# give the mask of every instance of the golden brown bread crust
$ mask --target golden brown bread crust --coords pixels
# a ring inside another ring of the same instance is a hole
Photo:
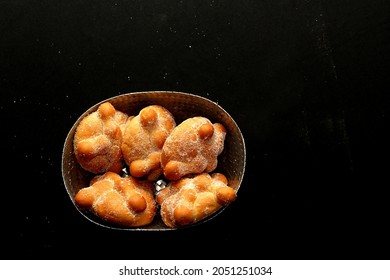
[[[161,150],[168,136],[174,128],[176,124],[173,115],[164,107],[156,105],[151,105],[142,109],[138,115],[126,122],[122,146],[121,147],[124,159],[128,166],[131,175],[138,178],[144,177],[151,181],[156,181],[162,173],[160,160],[161,154]]]
[[[206,173],[202,173],[193,177],[184,177],[178,180],[170,182],[167,187],[163,189],[158,193],[156,198],[157,202],[161,207],[160,211],[163,222],[169,227],[173,228],[193,224],[211,215],[223,207],[234,201],[236,197],[236,191],[227,185],[227,179],[222,173],[215,173],[211,175]]]
[[[175,127],[166,140],[162,149],[161,160],[164,176],[169,180],[177,180],[186,175],[193,174],[198,174],[204,172],[209,173],[215,170],[217,166],[217,158],[223,150],[226,130],[222,124],[216,123],[212,124],[210,120],[204,117],[199,116],[187,119]]]
[[[108,172],[102,175],[99,175],[92,179],[89,187],[79,190],[75,197],[75,202],[79,207],[90,210],[97,216],[110,223],[126,227],[132,227],[143,226],[151,223],[155,215],[156,209],[156,204],[153,193],[153,184],[149,182],[140,180],[130,177],[121,177],[117,174],[113,172]]]
[[[111,103],[105,102],[99,106],[97,110],[86,116],[79,124],[76,130],[74,138],[74,150],[76,158],[81,167],[90,172],[97,174],[101,174],[108,171],[119,173],[123,167],[124,164],[121,150],[122,136],[125,123],[128,118],[128,115],[115,109]]]

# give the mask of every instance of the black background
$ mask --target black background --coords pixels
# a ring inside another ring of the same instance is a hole
[[[389,207],[387,194],[388,182],[388,123],[389,105],[386,99],[388,89],[390,42],[389,1],[335,1],[241,0],[233,1],[157,0],[41,1],[16,0],[10,1],[0,0],[0,63],[2,175],[1,194],[3,247],[0,251],[1,259],[389,259]],[[62,148],[68,132],[79,116],[91,106],[107,98],[123,93],[150,90],[182,91],[199,95],[217,102],[234,118],[244,135],[247,151],[246,172],[236,201],[215,219],[193,228],[171,232],[138,232],[110,230],[91,223],[76,211],[67,194],[62,180],[61,169]]]

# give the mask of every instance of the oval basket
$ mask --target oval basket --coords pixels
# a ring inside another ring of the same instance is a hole
[[[153,231],[176,230],[181,228],[168,228],[162,221],[158,210],[152,223],[146,226],[134,228],[122,227],[108,223],[91,213],[80,209],[75,203],[74,198],[77,192],[82,188],[89,186],[89,182],[95,175],[83,169],[78,163],[75,157],[73,147],[73,140],[76,129],[81,120],[89,114],[97,110],[98,106],[103,103],[108,101],[117,109],[129,115],[137,115],[141,109],[149,105],[159,105],[164,107],[170,111],[175,118],[176,124],[180,124],[184,120],[190,117],[201,116],[208,118],[213,123],[218,122],[224,125],[227,131],[223,152],[219,155],[217,169],[212,172],[221,172],[227,177],[229,185],[238,192],[245,172],[246,154],[245,144],[243,136],[239,128],[236,123],[228,113],[220,106],[216,103],[206,98],[191,94],[182,92],[162,91],[147,91],[122,94],[102,101],[92,106],[79,117],[70,130],[66,138],[63,149],[62,160],[62,171],[63,181],[68,194],[73,204],[82,215],[89,220],[101,226],[119,230],[138,230]],[[191,225],[191,227],[209,221],[222,212],[227,206],[225,206],[211,216]]]

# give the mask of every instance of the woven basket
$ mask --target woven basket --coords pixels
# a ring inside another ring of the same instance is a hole
[[[146,226],[135,228],[126,228],[106,223],[106,222],[88,211],[81,210],[75,203],[74,198],[77,192],[81,189],[89,186],[89,181],[96,175],[84,170],[78,163],[75,157],[73,147],[73,140],[76,129],[81,120],[89,114],[97,110],[100,104],[108,101],[117,109],[129,115],[137,115],[141,109],[149,105],[159,105],[164,107],[170,111],[175,118],[176,124],[179,124],[186,119],[195,116],[202,116],[207,118],[213,123],[217,122],[223,124],[227,131],[223,152],[219,155],[217,169],[212,172],[222,172],[227,178],[230,186],[238,192],[244,175],[246,158],[246,154],[245,145],[242,133],[236,123],[228,113],[220,106],[206,98],[191,94],[181,92],[159,91],[149,91],[145,92],[137,92],[124,94],[107,99],[100,102],[91,107],[79,117],[70,130],[64,144],[62,158],[62,171],[63,181],[68,194],[73,204],[82,215],[89,220],[101,226],[119,230],[145,230],[149,231],[178,230],[175,228],[168,228],[162,221],[158,210],[152,223]],[[194,226],[209,221],[222,212],[227,206],[225,206],[213,215],[189,226]]]

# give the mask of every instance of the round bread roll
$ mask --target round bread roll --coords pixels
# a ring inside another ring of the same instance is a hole
[[[173,115],[164,107],[157,105],[149,105],[141,110],[138,115],[126,122],[122,146],[121,147],[124,159],[129,167],[129,171],[132,176],[139,178],[144,177],[150,181],[156,181],[162,173],[161,163],[160,161],[162,148],[168,136],[176,125]]]
[[[184,177],[176,181],[172,181],[163,189],[158,193],[156,198],[157,202],[161,207],[160,213],[163,221],[168,227],[173,228],[193,224],[211,215],[224,206],[228,205],[236,199],[236,191],[227,185],[227,179],[222,173],[215,173],[211,175],[207,173],[203,173],[192,177]]]
[[[77,127],[74,138],[74,150],[76,158],[81,167],[86,170],[95,174],[102,174],[108,171],[119,173],[123,167],[124,164],[121,150],[122,136],[125,124],[128,118],[127,114],[124,113],[115,109],[111,103],[105,102],[100,105],[96,111],[83,118]]]
[[[218,162],[217,158],[223,150],[226,133],[225,127],[219,123],[212,124],[210,120],[204,117],[198,116],[199,117],[188,118],[178,125],[173,130],[166,140],[163,147],[161,155],[161,160],[164,176],[169,180],[177,180],[186,175],[193,174],[199,174],[203,172],[209,173],[215,170]]]
[[[102,175],[99,175],[92,179],[89,187],[80,189],[75,196],[75,203],[83,209],[90,209],[94,214],[107,222],[125,227],[134,227],[147,225],[152,222],[156,212],[156,204],[153,193],[154,186],[151,182],[143,181],[130,177],[123,177],[113,172],[108,172]]]

